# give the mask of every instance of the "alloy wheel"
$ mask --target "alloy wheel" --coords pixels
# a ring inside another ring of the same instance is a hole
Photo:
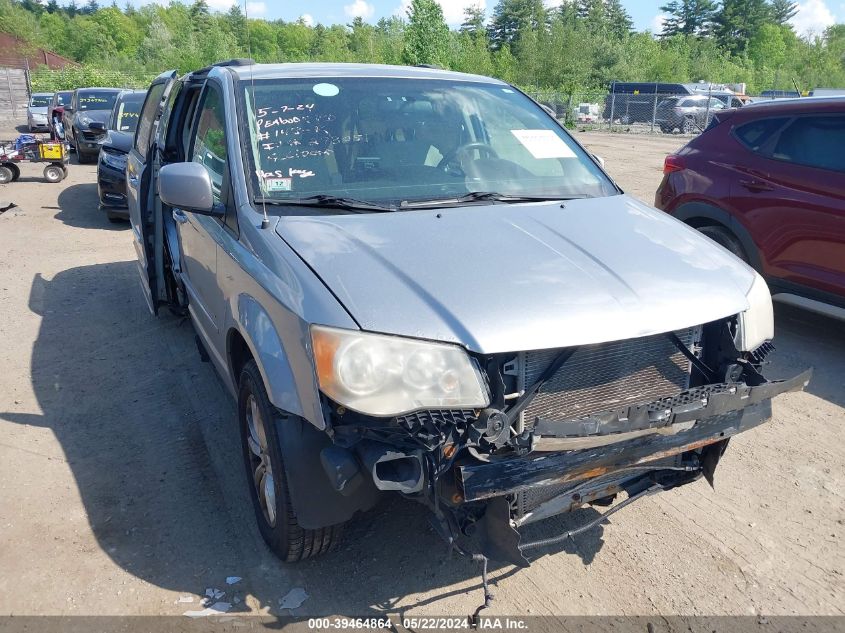
[[[252,467],[253,483],[265,518],[271,527],[275,526],[276,520],[276,505],[274,481],[272,463],[263,418],[255,396],[250,393],[246,405],[246,416],[249,436],[247,440],[250,452],[250,462]]]

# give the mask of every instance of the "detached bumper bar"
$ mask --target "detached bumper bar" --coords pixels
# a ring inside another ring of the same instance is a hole
[[[659,400],[649,404],[597,415],[584,419],[556,422],[540,421],[534,431],[544,437],[572,437],[573,431],[592,429],[595,436],[635,433],[633,439],[612,443],[599,447],[555,453],[535,454],[509,460],[464,464],[457,467],[457,476],[463,490],[465,501],[475,501],[516,493],[532,487],[559,484],[588,479],[704,447],[760,425],[771,416],[771,398],[782,393],[802,390],[809,382],[812,373],[811,369],[791,379],[770,382],[757,386],[722,384],[691,389],[669,399]],[[664,433],[673,425],[696,421],[693,427],[675,434]],[[655,431],[643,436],[643,430]]]

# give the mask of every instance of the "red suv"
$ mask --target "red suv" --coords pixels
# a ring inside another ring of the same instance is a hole
[[[691,225],[756,268],[767,279],[773,294],[784,293],[845,308],[845,97],[795,99],[752,104],[741,109],[718,112],[705,132],[665,159],[663,180],[656,193],[655,206]]]

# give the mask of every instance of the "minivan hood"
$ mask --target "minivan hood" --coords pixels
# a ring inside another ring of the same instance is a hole
[[[550,203],[488,205],[400,212],[281,218],[275,231],[307,262],[364,330],[457,343],[482,354],[571,346],[625,339],[680,329],[743,312],[749,305],[746,296],[755,275],[752,269],[704,236],[670,216],[624,195]]]

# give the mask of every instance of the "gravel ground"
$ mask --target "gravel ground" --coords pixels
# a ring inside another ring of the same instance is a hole
[[[58,185],[43,183],[38,166],[26,166],[21,181],[0,187],[0,198],[19,205],[0,216],[0,523],[0,614],[175,615],[196,608],[207,587],[222,589],[236,611],[281,614],[280,599],[297,587],[309,595],[293,615],[466,615],[481,599],[477,566],[446,555],[446,548],[428,526],[423,508],[397,498],[354,520],[339,551],[303,564],[283,565],[266,550],[252,519],[232,404],[210,366],[199,362],[190,325],[170,316],[150,317],[139,290],[128,226],[110,224],[96,206],[95,166],[71,164],[69,177]],[[845,484],[845,336],[841,323],[790,308],[777,307],[777,348],[769,375],[782,378],[814,365],[817,373],[807,392],[781,396],[775,401],[773,421],[733,440],[717,473],[715,492],[704,481],[644,500],[617,514],[611,521],[543,554],[529,569],[494,566],[491,575],[496,599],[488,614],[747,615],[842,614],[845,603],[843,528]],[[595,133],[578,135],[588,148],[605,158],[608,170],[626,190],[649,203],[659,181],[663,155],[677,148],[679,139]],[[542,535],[578,525],[596,514],[586,509],[539,527]],[[227,575],[243,577],[236,585],[225,585]],[[191,596],[194,603],[176,603],[181,596]]]

